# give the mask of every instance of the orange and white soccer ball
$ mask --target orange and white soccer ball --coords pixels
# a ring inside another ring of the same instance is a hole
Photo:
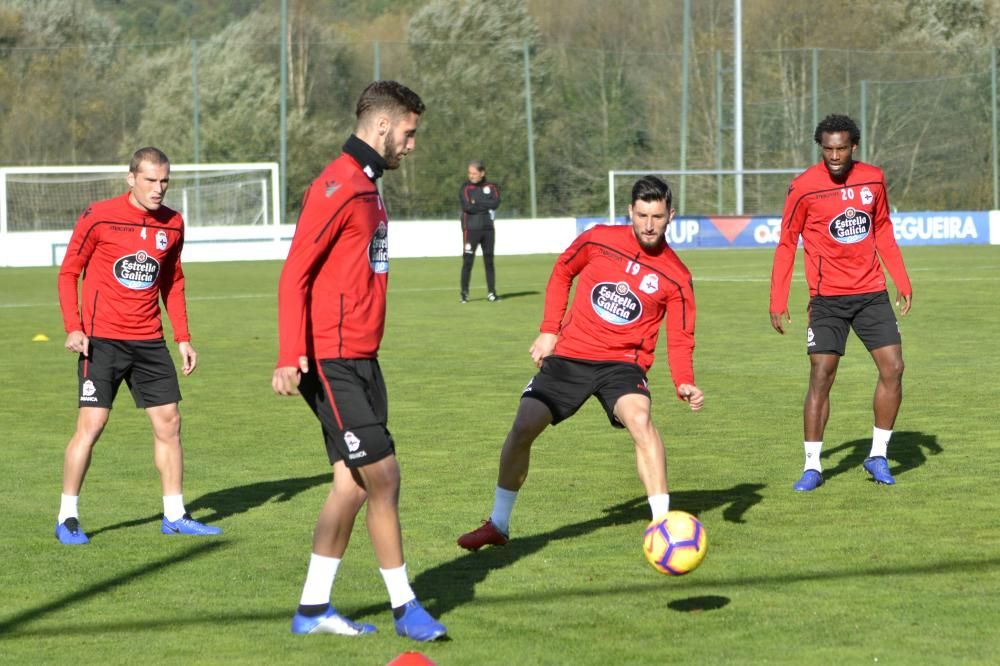
[[[653,520],[647,527],[644,534],[643,551],[647,560],[653,568],[662,573],[675,576],[687,574],[699,566],[705,557],[708,545],[706,532],[700,521],[694,516],[682,511],[670,511],[665,515]]]

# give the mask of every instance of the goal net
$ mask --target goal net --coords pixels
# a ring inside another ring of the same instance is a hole
[[[609,220],[622,219],[626,216],[633,183],[644,175],[657,175],[669,183],[673,196],[673,206],[680,217],[780,215],[789,183],[794,176],[802,172],[805,168],[775,168],[771,169],[665,170],[613,170],[608,172]]]
[[[127,166],[74,166],[70,167],[0,167],[0,232],[71,230],[79,216],[91,202],[118,196],[126,191]],[[236,163],[230,164],[171,165],[169,188],[164,203],[182,214],[188,226],[203,227],[278,224],[279,198],[278,163]]]

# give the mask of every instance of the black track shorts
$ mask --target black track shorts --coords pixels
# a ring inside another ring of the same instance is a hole
[[[119,340],[90,337],[87,357],[80,353],[78,361],[79,407],[111,408],[122,381],[126,382],[132,394],[136,407],[145,408],[180,402],[181,396],[176,370],[164,340]]]
[[[644,370],[633,363],[588,361],[552,355],[545,358],[541,369],[530,381],[522,393],[522,398],[534,398],[544,403],[553,415],[553,426],[575,414],[591,395],[596,396],[601,403],[612,426],[619,428],[624,427],[614,415],[614,408],[619,398],[627,394],[638,393],[651,398]]]
[[[394,453],[394,441],[386,426],[388,411],[387,391],[377,359],[320,359],[318,367],[311,363],[309,372],[302,375],[299,391],[320,422],[330,465],[342,459],[350,469],[374,463]]]
[[[839,296],[818,296],[811,298],[808,309],[809,325],[807,332],[807,353],[830,353],[843,356],[849,331],[852,327],[869,352],[884,346],[901,344],[901,337],[896,317],[886,291],[862,294]]]

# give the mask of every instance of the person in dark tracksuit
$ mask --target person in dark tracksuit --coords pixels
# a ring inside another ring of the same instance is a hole
[[[468,180],[462,185],[459,195],[462,212],[461,225],[463,236],[463,261],[461,275],[461,302],[465,304],[468,300],[470,278],[477,248],[481,245],[488,291],[487,299],[491,302],[498,300],[495,287],[494,253],[495,235],[494,223],[496,210],[500,204],[500,196],[499,187],[486,179],[486,170],[482,160],[471,160],[467,166]]]

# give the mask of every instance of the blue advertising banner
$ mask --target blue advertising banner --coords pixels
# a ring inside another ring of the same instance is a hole
[[[714,216],[710,217],[679,217],[668,227],[668,243],[676,249],[701,248],[723,248],[774,247],[778,242],[781,218],[776,216],[749,216],[745,217]],[[985,244],[990,242],[989,212],[977,211],[921,211],[891,213],[896,240],[899,245]],[[577,218],[577,234],[597,224],[608,224],[606,217]],[[615,219],[615,224],[628,224],[625,217]]]

